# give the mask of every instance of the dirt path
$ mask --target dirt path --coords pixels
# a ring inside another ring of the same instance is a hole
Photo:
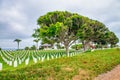
[[[116,66],[115,68],[108,72],[100,75],[93,80],[120,80],[120,65]]]

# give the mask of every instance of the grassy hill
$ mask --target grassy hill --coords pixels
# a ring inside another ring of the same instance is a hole
[[[100,74],[110,70],[117,65],[120,64],[120,49],[116,48],[118,49],[110,49],[102,50],[98,50],[91,52],[82,53],[78,55],[71,57],[65,57],[57,59],[50,60],[48,61],[40,62],[36,64],[29,66],[23,67],[25,68],[16,69],[11,71],[9,70],[1,71],[0,74],[0,80],[33,80],[72,80],[76,79],[83,80],[91,80],[96,76]]]

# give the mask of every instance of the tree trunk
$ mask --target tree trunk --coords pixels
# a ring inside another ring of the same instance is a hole
[[[100,49],[102,49],[102,45],[100,41]]]
[[[83,40],[82,43],[84,52],[86,50],[85,43]]]
[[[65,45],[66,53],[66,54],[69,58],[69,46]]]
[[[38,41],[36,44],[36,50],[39,50],[38,45]]]
[[[19,41],[18,43],[18,51],[19,49]]]

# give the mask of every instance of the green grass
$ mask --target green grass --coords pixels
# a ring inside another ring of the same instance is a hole
[[[1,71],[0,74],[0,80],[2,79],[3,80],[29,80],[27,79],[32,80],[72,80],[72,79],[75,75],[79,75],[81,80],[91,80],[98,75],[105,72],[110,70],[116,66],[116,65],[120,64],[120,49],[107,49],[105,50],[97,50],[93,52],[88,52],[84,53],[71,57],[65,57],[57,59],[49,60],[50,61],[39,62],[39,63],[27,66],[17,69],[11,71],[9,70]]]

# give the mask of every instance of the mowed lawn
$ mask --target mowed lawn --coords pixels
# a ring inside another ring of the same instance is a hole
[[[0,74],[0,80],[76,80],[74,79],[83,80],[91,80],[98,75],[105,72],[110,70],[116,66],[116,65],[120,64],[120,49],[118,48],[116,48],[114,49],[96,50],[97,51],[82,53],[81,54],[71,57],[65,57],[51,60],[42,62],[40,62],[36,64],[30,66],[26,66],[26,67],[14,70],[9,70],[1,71]]]

